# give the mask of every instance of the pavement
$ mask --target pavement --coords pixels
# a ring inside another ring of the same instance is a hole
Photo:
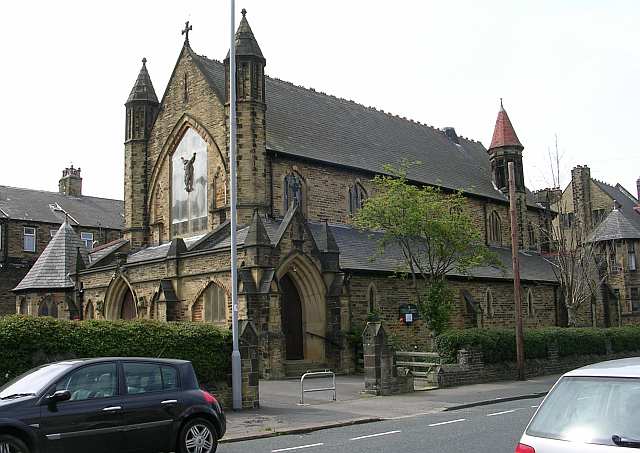
[[[260,381],[261,408],[254,410],[233,412],[227,411],[227,432],[221,443],[228,443],[293,434],[300,434],[325,429],[440,414],[453,414],[459,411],[488,405],[505,404],[513,400],[515,405],[519,399],[540,398],[550,389],[559,376],[555,375],[535,378],[525,381],[509,381],[416,392],[401,395],[378,397],[363,394],[363,376],[336,376],[337,399],[333,402],[331,392],[305,393],[305,405],[299,405],[300,385],[299,380]],[[328,383],[319,379],[306,383],[306,387],[323,387]]]
[[[542,398],[538,398],[497,403],[452,411],[421,414],[386,420],[375,423],[341,427],[302,434],[292,434],[223,444],[219,446],[219,453],[263,453],[295,452],[302,449],[306,453],[341,453],[347,451],[351,453],[395,452],[456,453],[469,451],[499,453],[512,453],[528,422]]]

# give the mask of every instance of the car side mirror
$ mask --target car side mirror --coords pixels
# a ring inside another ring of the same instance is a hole
[[[52,404],[59,403],[57,402],[67,401],[71,399],[71,393],[67,390],[59,390],[46,397],[46,399],[47,403]]]

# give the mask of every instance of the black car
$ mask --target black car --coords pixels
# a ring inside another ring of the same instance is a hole
[[[191,363],[187,361],[139,358],[100,358],[62,361],[35,368],[0,388],[0,453],[114,453],[145,452],[213,453],[226,429],[225,415],[214,396],[200,389]]]

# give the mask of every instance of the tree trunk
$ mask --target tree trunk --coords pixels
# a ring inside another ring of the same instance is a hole
[[[577,307],[571,304],[567,304],[566,306],[567,308],[568,327],[576,327],[577,325]]]

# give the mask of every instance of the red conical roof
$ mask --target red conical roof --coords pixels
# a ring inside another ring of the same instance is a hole
[[[498,114],[492,139],[489,149],[507,146],[514,146],[524,148],[517,136],[512,124],[506,111],[502,105],[502,100],[501,103],[501,107]]]

